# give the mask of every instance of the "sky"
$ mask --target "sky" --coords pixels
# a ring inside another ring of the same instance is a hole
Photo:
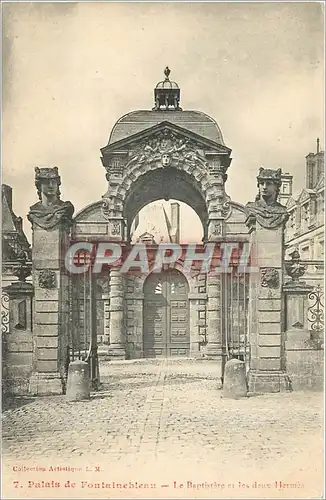
[[[226,145],[232,149],[232,162],[228,172],[226,190],[233,200],[244,204],[254,199],[256,192],[256,177],[259,167],[280,168],[294,176],[294,192],[299,192],[305,185],[305,155],[316,150],[316,137],[320,137],[324,149],[324,15],[322,2],[221,3],[35,3],[3,3],[3,39],[2,182],[13,186],[13,204],[15,213],[23,217],[26,234],[30,238],[30,223],[25,219],[30,206],[37,201],[34,177],[34,166],[58,166],[61,177],[61,199],[72,201],[77,212],[90,203],[99,200],[106,191],[105,171],[100,160],[100,148],[107,144],[111,129],[120,116],[135,109],[151,109],[153,105],[153,90],[157,82],[164,78],[163,71],[167,64],[171,70],[170,78],[176,81],[181,89],[181,108],[204,111],[214,118],[221,128]],[[182,211],[184,227],[191,226],[191,214]]]

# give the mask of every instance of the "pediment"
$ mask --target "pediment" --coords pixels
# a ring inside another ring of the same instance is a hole
[[[73,219],[74,223],[85,222],[107,222],[103,215],[103,214],[101,209],[103,204],[103,200],[99,200],[85,207],[78,212]]]
[[[156,125],[106,146],[101,149],[102,156],[105,156],[116,153],[127,152],[137,147],[142,142],[160,137],[173,137],[177,140],[191,141],[192,143],[196,143],[197,147],[203,149],[207,153],[230,156],[231,152],[231,149],[225,146],[203,137],[195,133],[185,129],[168,121],[164,121]]]
[[[297,203],[301,204],[309,200],[310,199],[312,194],[314,194],[314,191],[309,189],[304,189],[301,193],[298,198]]]
[[[290,197],[287,202],[286,205],[287,210],[291,210],[294,206],[295,208],[297,204],[294,198],[292,197]]]
[[[154,235],[148,232],[144,232],[146,233],[143,233],[137,238],[137,242],[144,243],[148,243],[155,244],[155,240]]]

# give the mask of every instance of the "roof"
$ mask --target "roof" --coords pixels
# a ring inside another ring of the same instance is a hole
[[[161,110],[157,111],[153,110],[137,110],[129,113],[121,117],[114,126],[111,133],[108,144],[112,144],[118,141],[150,128],[163,122],[169,122],[179,126],[187,130],[195,133],[205,138],[213,141],[221,145],[225,145],[221,131],[215,120],[201,111],[175,111],[169,110],[165,111]]]
[[[156,85],[156,89],[177,89],[179,88],[176,82],[174,82],[169,80],[165,80],[160,82]]]

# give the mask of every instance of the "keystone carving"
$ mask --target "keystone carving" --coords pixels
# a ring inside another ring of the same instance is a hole
[[[127,169],[136,164],[140,167],[145,164],[151,164],[157,162],[159,162],[163,168],[169,167],[173,163],[178,164],[184,162],[194,166],[198,163],[208,169],[208,163],[204,155],[200,151],[194,141],[193,141],[179,137],[168,129],[165,129],[158,133],[152,138],[143,142],[139,147],[131,152],[131,157],[124,168]]]

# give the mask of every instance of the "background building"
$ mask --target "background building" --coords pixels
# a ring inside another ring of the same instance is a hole
[[[295,249],[298,249],[303,260],[324,260],[324,151],[319,150],[319,139],[317,139],[317,148],[316,153],[309,153],[306,157],[306,178],[305,187],[296,198],[289,196],[286,205],[288,209],[290,217],[286,228],[285,239],[287,256]],[[289,189],[291,193],[291,185]]]

